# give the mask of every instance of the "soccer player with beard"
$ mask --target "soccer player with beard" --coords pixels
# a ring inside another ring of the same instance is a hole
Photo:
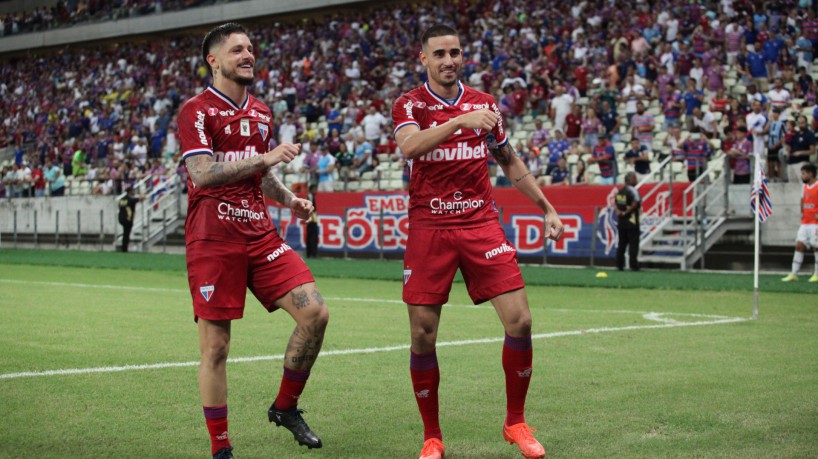
[[[438,389],[440,378],[435,346],[442,307],[447,301],[455,272],[461,270],[470,296],[475,304],[491,301],[506,331],[502,359],[506,383],[507,415],[501,432],[506,441],[516,444],[526,458],[544,458],[545,451],[524,419],[524,406],[532,370],[531,319],[523,278],[517,265],[516,249],[506,238],[499,222],[488,171],[487,156],[489,151],[514,185],[544,212],[548,238],[558,240],[565,229],[557,213],[537,185],[534,177],[510,145],[498,107],[491,96],[462,84],[457,78],[463,62],[458,33],[448,26],[435,25],[423,33],[420,59],[427,71],[428,83],[399,97],[393,106],[395,137],[402,152],[411,161],[410,176],[409,231],[405,256],[403,299],[408,305],[411,334],[410,370],[414,391],[424,426],[424,445],[419,457],[423,459],[439,459],[445,455],[438,415]]]
[[[818,181],[816,177],[816,166],[808,162],[801,165],[801,178],[803,183],[801,203],[801,222],[796,239],[796,247],[793,260],[791,273],[781,280],[785,282],[793,282],[798,280],[797,275],[804,260],[805,252],[811,248],[815,256],[815,262],[813,274],[807,282],[818,283]]]
[[[255,61],[252,45],[244,28],[238,24],[228,23],[210,30],[202,43],[202,55],[212,75],[212,85],[185,103],[180,112],[178,122],[182,154],[188,173],[189,205],[185,228],[187,269],[200,345],[199,387],[213,458],[232,458],[232,447],[228,438],[226,365],[231,337],[231,321],[242,318],[248,288],[269,312],[283,308],[297,323],[286,348],[282,380],[278,394],[268,412],[268,420],[290,430],[299,444],[314,448],[322,447],[321,439],[305,424],[297,404],[321,347],[328,318],[328,310],[308,268],[300,257],[281,239],[266,212],[265,195],[288,207],[301,219],[307,219],[313,210],[312,202],[297,197],[278,180],[269,168],[281,162],[288,163],[300,152],[300,144],[285,143],[267,152],[273,131],[272,116],[268,107],[246,91],[253,81]]]

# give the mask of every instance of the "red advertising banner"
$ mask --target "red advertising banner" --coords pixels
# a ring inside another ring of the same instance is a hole
[[[545,187],[544,191],[548,199],[557,209],[566,228],[562,240],[544,244],[544,217],[541,211],[515,188],[494,188],[495,203],[500,212],[499,218],[508,238],[517,248],[519,255],[535,257],[544,255],[551,256],[589,257],[592,249],[596,257],[612,257],[617,242],[616,217],[612,209],[618,186],[587,185],[566,187]],[[323,252],[370,253],[403,253],[408,232],[408,195],[402,191],[368,191],[323,193],[315,195],[319,233],[319,250]],[[681,215],[683,190],[690,184],[680,182],[671,188],[666,184],[650,184],[639,187],[640,194],[647,197],[642,204],[643,214],[642,227],[644,233],[657,223],[657,216],[672,210],[675,215]],[[305,248],[306,222],[296,220],[289,210],[268,201],[270,215],[285,240],[296,250]]]

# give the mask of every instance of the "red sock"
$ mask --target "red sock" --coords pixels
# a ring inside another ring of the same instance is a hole
[[[282,410],[289,410],[296,407],[299,398],[304,389],[311,371],[306,371],[292,370],[284,367],[282,379],[279,391],[274,403],[275,408]]]
[[[215,454],[222,449],[231,446],[228,436],[228,424],[227,415],[228,411],[226,403],[225,405],[213,407],[203,407],[204,415],[211,442],[211,454]]]
[[[524,409],[526,397],[532,372],[532,364],[533,356],[530,336],[518,338],[512,337],[506,334],[502,355],[502,362],[505,375],[506,385],[507,410],[506,425],[512,425],[525,422]]]
[[[439,423],[439,413],[438,390],[440,378],[436,351],[425,354],[416,354],[411,351],[410,364],[410,371],[415,395],[424,426],[424,441],[432,438],[443,439]]]

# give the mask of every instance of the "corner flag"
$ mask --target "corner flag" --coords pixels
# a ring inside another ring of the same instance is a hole
[[[764,173],[760,168],[757,172],[751,191],[751,198],[750,203],[753,213],[757,215],[759,222],[764,222],[769,218],[772,213],[772,203],[767,185],[767,181]],[[758,210],[756,210],[756,202],[758,202]]]

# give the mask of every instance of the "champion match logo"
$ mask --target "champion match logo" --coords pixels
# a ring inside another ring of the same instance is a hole
[[[213,285],[207,285],[205,286],[201,286],[199,289],[201,294],[206,301],[209,302],[214,292],[215,288]]]
[[[412,270],[410,269],[406,269],[405,268],[403,277],[404,279],[404,284],[407,284],[410,277],[412,273]]]

